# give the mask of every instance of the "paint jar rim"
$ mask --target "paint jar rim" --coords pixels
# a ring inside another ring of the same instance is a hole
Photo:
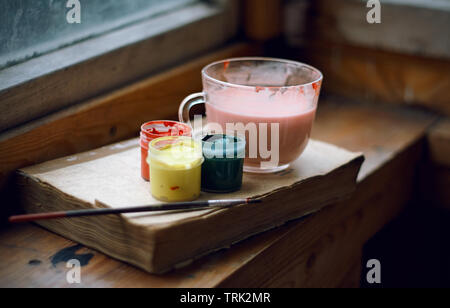
[[[197,167],[204,162],[204,158],[202,154],[202,147],[201,142],[193,139],[194,138],[183,136],[167,136],[154,139],[149,144],[147,161],[150,165],[150,159],[154,160],[167,169],[189,169]],[[186,145],[193,150],[186,152],[181,152],[173,151],[169,152],[169,157],[167,156],[167,152],[162,150],[174,145]],[[160,143],[160,148],[157,144]]]
[[[203,155],[207,158],[220,158],[229,159],[244,158],[245,156],[246,142],[244,138],[238,137],[233,135],[221,134],[209,134],[202,138],[202,147]],[[216,145],[218,140],[232,140],[232,143],[225,142],[226,145],[232,144],[234,146],[224,146],[217,148],[212,146]]]
[[[144,139],[148,139],[148,141],[161,137],[170,136],[191,136],[192,132],[192,128],[187,124],[181,122],[169,120],[155,120],[144,123],[141,127],[141,137]],[[151,125],[159,125],[157,124],[167,127],[174,128],[178,129],[176,134],[172,129],[166,132],[155,132],[151,130]]]

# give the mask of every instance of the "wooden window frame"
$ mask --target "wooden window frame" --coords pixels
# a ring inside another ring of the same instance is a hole
[[[193,4],[155,17],[77,44],[52,52],[0,71],[0,133],[41,117],[143,78],[151,74],[221,46],[236,35],[239,24],[239,12],[237,0],[212,0]]]

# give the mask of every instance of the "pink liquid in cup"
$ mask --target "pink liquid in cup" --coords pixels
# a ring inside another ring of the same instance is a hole
[[[279,165],[285,165],[297,159],[304,150],[308,142],[310,135],[312,126],[315,116],[316,108],[307,103],[304,96],[298,93],[294,89],[281,93],[281,91],[274,91],[269,88],[262,88],[258,89],[258,95],[249,92],[231,88],[227,88],[209,93],[209,102],[206,106],[207,123],[217,123],[221,125],[223,130],[226,131],[226,123],[241,123],[245,126],[250,123],[255,123],[257,128],[257,134],[260,135],[260,123],[267,123],[267,148],[269,151],[272,147],[271,132],[271,123],[279,123]],[[259,141],[257,137],[258,158],[249,158],[249,142],[247,145],[245,164],[246,166],[258,168],[262,161],[268,161],[271,159],[262,159],[259,153],[260,146]],[[246,132],[246,139],[249,139],[248,132]]]

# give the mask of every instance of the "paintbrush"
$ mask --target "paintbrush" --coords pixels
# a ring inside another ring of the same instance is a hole
[[[150,212],[161,211],[192,210],[214,208],[225,208],[241,204],[250,204],[263,202],[260,200],[247,198],[249,199],[236,199],[214,200],[204,201],[182,202],[140,206],[116,208],[106,208],[82,210],[67,211],[19,215],[9,217],[9,222],[14,223],[32,222],[32,221],[80,217],[95,216],[116,214]],[[101,202],[96,201],[97,204]]]

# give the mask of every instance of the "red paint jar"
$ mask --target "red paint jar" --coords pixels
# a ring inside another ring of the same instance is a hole
[[[146,181],[150,180],[149,170],[149,166],[147,162],[148,150],[148,143],[157,138],[169,136],[184,136],[191,137],[192,131],[191,127],[186,124],[174,121],[160,120],[162,121],[153,121],[146,123],[141,126],[140,140],[141,152],[141,175]]]

